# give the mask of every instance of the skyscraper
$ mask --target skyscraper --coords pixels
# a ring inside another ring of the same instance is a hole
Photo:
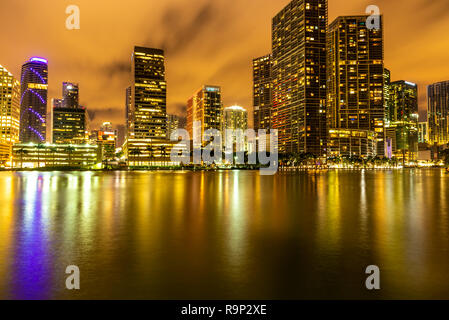
[[[367,29],[366,24],[367,16],[349,16],[339,17],[330,24],[327,38],[328,46],[327,72],[328,76],[328,108],[327,112],[329,129],[356,130],[363,130],[366,136],[371,136],[371,133],[375,133],[377,142],[377,155],[384,156],[384,98],[383,94],[384,86],[383,45],[383,30],[382,23],[380,29]],[[367,154],[358,154],[363,157]]]
[[[444,81],[428,86],[428,127],[429,143],[441,145],[449,143],[449,81]]]
[[[86,108],[79,106],[79,89],[78,84],[64,82],[62,87],[63,99],[52,99],[51,127],[52,137],[52,142],[56,144],[81,144],[86,142],[87,120],[88,122]]]
[[[21,104],[20,127],[20,142],[25,143],[31,142],[38,143],[46,142],[46,125],[47,103],[48,81],[48,61],[42,58],[33,57],[22,66],[21,83]]]
[[[419,118],[418,111],[418,86],[411,82],[402,80],[390,82],[386,114],[385,131],[386,129],[386,137],[391,139],[392,143],[392,151],[395,156],[406,161],[416,160],[418,149],[418,122]]]
[[[241,130],[246,131],[248,128],[248,114],[246,109],[242,107],[238,106],[231,106],[224,109],[223,114],[223,131],[227,129],[232,130]]]
[[[272,127],[278,130],[280,152],[309,152],[322,157],[326,154],[326,40],[327,18],[327,0],[293,0],[272,19],[272,57],[273,61],[272,74],[273,83],[272,110]]]
[[[172,115],[167,115],[167,139],[170,140],[171,136],[172,132],[173,133],[180,128],[179,125],[179,117],[176,115],[174,115],[170,114]]]
[[[132,76],[133,82],[131,88],[130,106],[128,118],[129,124],[128,138],[139,139],[166,139],[166,90],[164,50],[140,47],[135,47],[132,57]]]
[[[221,130],[222,118],[222,104],[221,87],[205,85],[197,91],[194,94],[187,102],[187,129],[192,139],[193,137],[193,123],[197,121],[201,122],[201,136],[203,136],[204,132],[209,129],[214,129]]]
[[[63,83],[63,88],[62,103],[64,108],[78,108],[79,106],[79,85],[74,83],[64,82]]]
[[[389,109],[388,102],[389,104],[389,94],[391,79],[391,73],[389,69],[384,68],[384,74],[383,72],[384,80],[384,113],[385,111],[384,120],[386,121],[388,117]]]
[[[270,54],[253,60],[253,99],[254,121],[254,128],[256,131],[260,129],[269,130],[271,127],[271,110],[272,88],[272,80],[271,76],[272,64],[272,56]]]
[[[82,144],[86,142],[86,112],[85,108],[81,107],[75,108],[66,108],[53,108],[52,121],[52,142],[56,144]]]
[[[0,140],[9,144],[11,144],[19,142],[20,118],[20,83],[10,72],[0,65]]]
[[[131,107],[132,101],[132,93],[131,86],[127,88],[126,87],[125,102],[125,114],[126,124],[125,135],[126,137],[130,136],[132,121]]]

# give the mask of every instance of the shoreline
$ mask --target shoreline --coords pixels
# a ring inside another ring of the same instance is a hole
[[[182,168],[166,167],[167,168],[161,167],[153,168],[143,167],[141,168],[138,167],[134,168],[124,168],[102,169],[67,168],[42,168],[24,169],[0,169],[0,172],[143,172],[141,171],[150,172],[168,172],[166,171],[177,172],[183,171],[190,172],[209,172],[232,171],[256,171],[261,169],[259,168],[192,168],[186,167]],[[297,172],[320,171],[365,171],[408,170],[416,169],[423,170],[444,170],[449,172],[449,168],[434,166],[432,167],[389,167],[381,168],[357,167],[335,168],[322,167],[312,168],[296,168],[290,167],[278,169],[278,173],[285,172]]]

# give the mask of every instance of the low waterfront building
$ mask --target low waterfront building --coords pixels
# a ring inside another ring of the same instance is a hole
[[[170,166],[179,165],[179,163],[173,162],[171,161],[170,157],[172,150],[179,142],[177,141],[172,141],[164,139],[127,139],[123,146],[123,152],[127,158],[129,166]]]
[[[330,157],[339,156],[358,156],[365,157],[376,156],[377,152],[377,135],[374,131],[354,129],[331,129],[329,132],[328,148]]]
[[[48,144],[39,144],[27,143],[25,144],[15,144],[12,148],[12,167],[15,168],[63,167],[73,167],[90,169],[96,167],[101,161],[99,150],[97,145],[90,145]]]

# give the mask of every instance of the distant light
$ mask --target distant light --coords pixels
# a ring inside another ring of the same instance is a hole
[[[416,84],[408,81],[405,81],[405,83],[412,86],[416,86]]]
[[[47,60],[43,58],[37,57],[33,57],[28,61],[31,62],[38,62],[48,64],[48,60]]]

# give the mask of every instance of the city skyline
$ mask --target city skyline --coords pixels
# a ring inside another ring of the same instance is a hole
[[[59,96],[60,83],[67,80],[79,83],[84,88],[80,103],[89,109],[94,125],[100,124],[106,114],[113,123],[124,124],[123,92],[130,80],[129,52],[135,44],[165,49],[167,57],[168,104],[167,113],[182,115],[185,111],[185,100],[194,89],[205,83],[213,83],[223,87],[225,105],[240,104],[252,115],[251,60],[270,52],[270,40],[271,18],[286,5],[288,1],[262,1],[257,4],[242,0],[227,8],[223,2],[199,2],[188,11],[183,0],[154,5],[150,8],[158,18],[143,36],[128,32],[140,25],[140,14],[147,12],[139,0],[132,4],[143,8],[142,13],[131,10],[136,16],[133,22],[123,18],[115,24],[116,12],[122,9],[119,5],[108,5],[108,11],[96,17],[98,21],[93,22],[93,16],[96,5],[82,6],[86,1],[79,1],[81,12],[81,30],[69,31],[64,28],[64,4],[54,6],[46,10],[47,2],[39,3],[43,11],[44,19],[38,27],[30,29],[38,17],[20,20],[28,21],[24,26],[18,29],[15,38],[1,34],[13,49],[1,53],[2,65],[18,78],[19,66],[31,56],[43,56],[49,60],[49,99]],[[399,5],[381,1],[377,4],[385,18],[385,67],[392,71],[392,81],[404,79],[416,82],[421,89],[432,83],[446,80],[447,68],[441,62],[444,58],[444,49],[449,44],[443,39],[439,39],[437,45],[431,38],[443,25],[446,4],[442,1],[435,1],[429,6],[423,8],[424,2],[416,0],[403,7],[400,15],[391,15]],[[329,22],[341,15],[363,14],[368,1],[335,1],[329,1]],[[19,3],[1,4],[6,8],[0,12],[15,12],[10,16],[2,16],[2,21],[6,22],[20,14],[27,17],[34,4],[24,7]],[[226,36],[220,36],[222,25],[210,18],[215,8],[227,9],[218,15],[219,20],[237,10],[241,14],[233,16],[233,21],[227,24]],[[46,40],[36,42],[35,32],[45,32],[55,44],[61,40],[65,44],[55,48]],[[426,90],[419,90],[420,113],[424,116],[427,106]],[[118,35],[110,40],[102,35],[112,28],[120,28]],[[194,48],[197,42],[205,43],[204,51]],[[171,35],[162,40],[164,30],[169,30]],[[102,38],[99,44],[93,42],[92,37]],[[159,27],[160,32],[150,32],[152,27]],[[411,54],[413,47],[420,49],[419,53]],[[44,18],[51,10],[53,19]],[[242,27],[246,27],[247,33],[238,32]],[[247,42],[246,46],[235,45],[243,41]],[[181,12],[182,16],[178,21],[174,18]],[[219,36],[211,37],[210,32],[215,32]],[[75,44],[79,50],[71,50]],[[206,53],[208,57],[207,64],[204,59]],[[430,23],[432,17],[439,18]],[[185,41],[178,41],[180,35]],[[92,29],[93,23],[98,29]],[[14,39],[23,39],[19,43]],[[188,75],[192,80],[186,81]]]

